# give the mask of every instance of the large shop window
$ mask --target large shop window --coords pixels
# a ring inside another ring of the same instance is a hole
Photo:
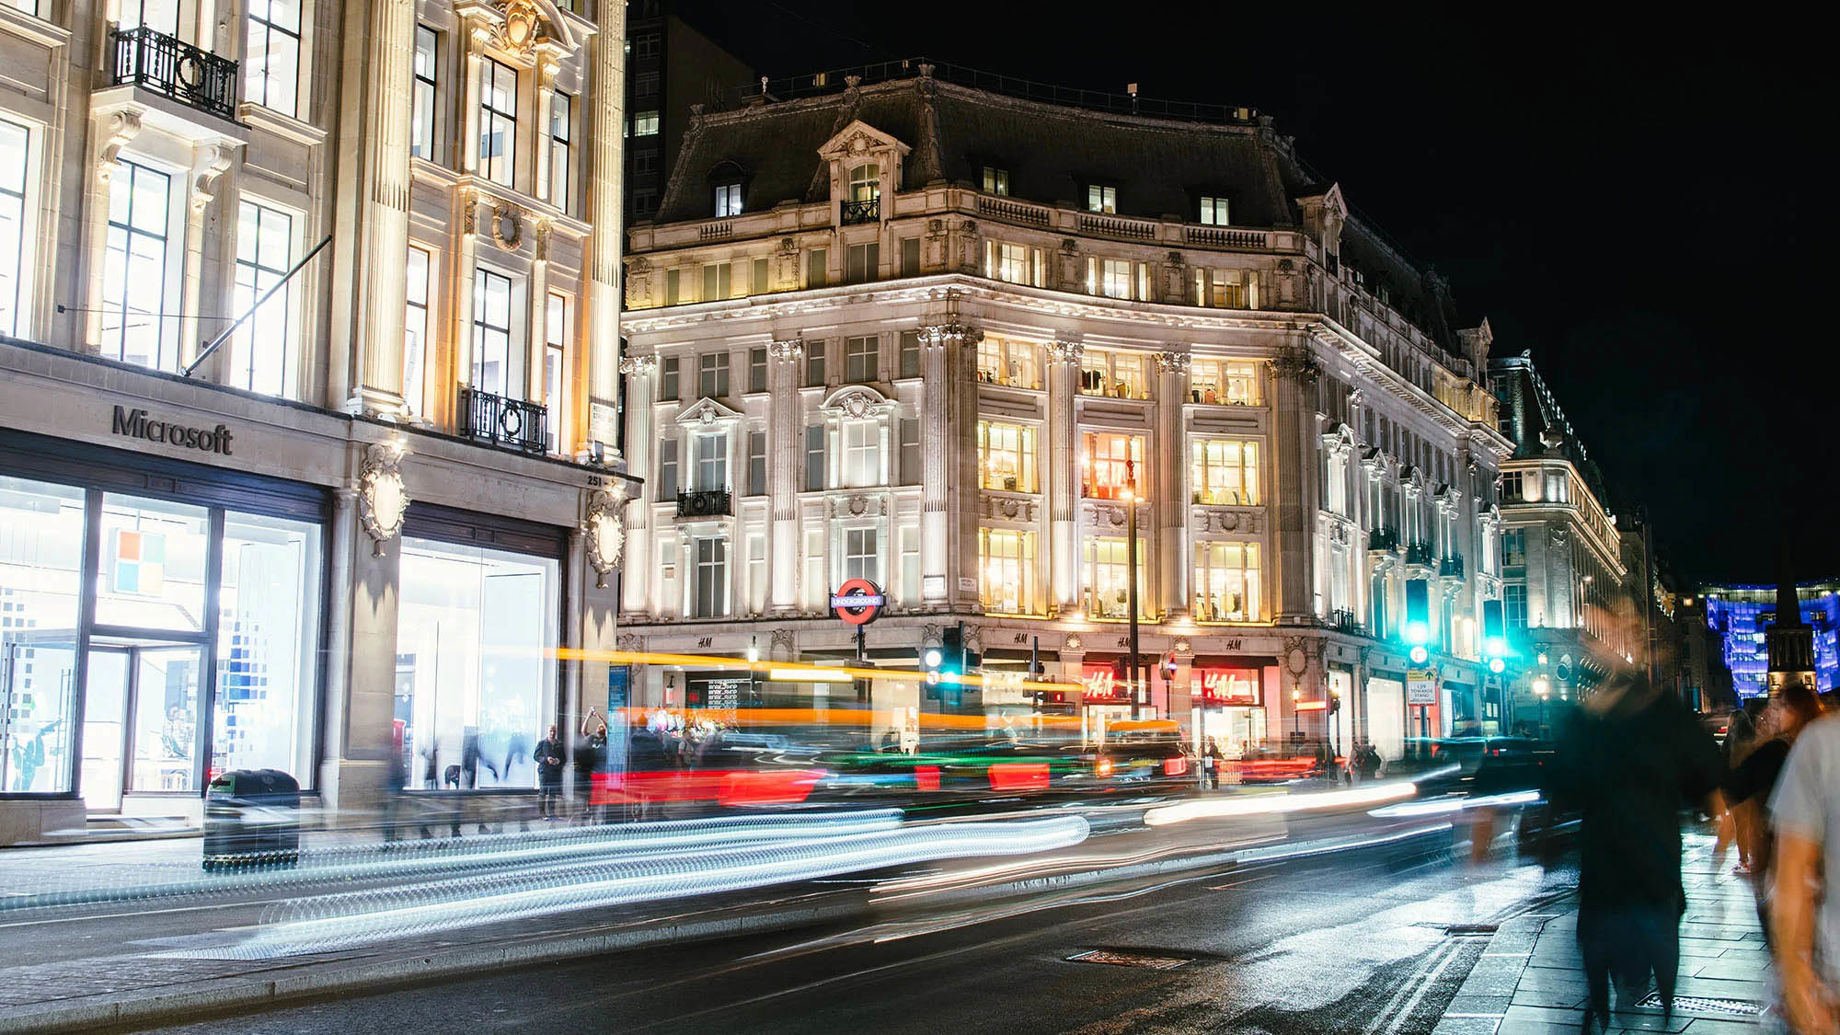
[[[1121,537],[1089,537],[1084,540],[1084,585],[1085,609],[1089,618],[1125,619],[1129,617],[1128,599],[1130,579],[1129,539]],[[1139,619],[1150,618],[1146,577],[1150,561],[1142,537],[1138,538],[1136,575]]]
[[[1260,616],[1259,606],[1260,588],[1259,548],[1257,544],[1215,541],[1202,541],[1195,544],[1195,585],[1194,618],[1203,622],[1257,621]]]
[[[1224,439],[1195,439],[1191,448],[1191,479],[1192,501],[1197,504],[1228,505],[1255,505],[1259,504],[1258,449],[1256,442]]]
[[[239,313],[251,311],[259,299],[265,299],[233,339],[231,384],[260,393],[288,397],[297,397],[297,356],[299,347],[293,282],[285,280],[293,262],[294,218],[283,211],[244,199],[240,205],[233,309]]]
[[[1034,572],[1036,561],[1036,533],[1027,531],[981,528],[979,534],[980,605],[988,612],[1010,614],[1028,614],[1034,611]]]
[[[177,313],[168,313],[168,298],[176,298],[178,248],[169,241],[171,210],[171,176],[122,158],[109,179],[109,214],[104,257],[101,349],[103,357],[167,372],[177,369]]]
[[[980,421],[978,425],[980,488],[1032,493],[1037,491],[1036,432],[1033,427],[1000,422]]]
[[[312,785],[322,582],[322,527],[317,521],[256,514],[12,478],[0,478],[0,790],[10,793],[80,792],[91,810],[123,809],[127,794],[197,793],[214,772],[253,767],[281,769]],[[73,734],[81,729],[81,758],[72,754]]]
[[[1084,434],[1084,451],[1082,477],[1084,498],[1121,499],[1128,490],[1139,496],[1144,495],[1144,440],[1142,436],[1119,433],[1089,432]]]
[[[426,789],[535,788],[537,779],[531,752],[544,735],[555,696],[560,577],[557,559],[409,537],[403,538],[395,716],[401,726],[410,787]]]

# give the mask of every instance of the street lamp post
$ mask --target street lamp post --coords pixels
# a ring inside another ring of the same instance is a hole
[[[1140,718],[1141,677],[1139,646],[1139,628],[1137,506],[1134,460],[1126,459],[1127,487],[1123,496],[1127,507],[1128,570],[1127,601],[1129,629],[1128,638],[1130,674],[1128,683],[1131,695],[1131,716],[1134,721]]]

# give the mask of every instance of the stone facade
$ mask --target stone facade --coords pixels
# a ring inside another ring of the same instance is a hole
[[[553,541],[542,601],[552,665],[519,723],[572,715],[608,681],[606,664],[554,658],[555,647],[612,647],[615,609],[606,577],[618,555],[617,507],[601,499],[621,486],[617,423],[623,167],[623,4],[542,0],[308,0],[250,11],[240,0],[138,4],[129,0],[29,0],[0,5],[0,48],[10,69],[0,101],[0,143],[24,160],[10,217],[22,228],[19,255],[0,256],[0,285],[19,290],[0,315],[0,409],[9,415],[0,473],[91,495],[133,484],[137,498],[199,507],[213,515],[263,514],[261,486],[275,487],[309,518],[324,569],[312,573],[324,610],[307,626],[327,661],[309,673],[291,769],[329,804],[362,812],[389,782],[392,713],[402,722],[403,678],[404,536],[479,552]],[[76,778],[53,795],[1,794],[2,840],[29,840],[83,812]],[[165,433],[123,434],[117,424],[139,409],[158,425],[220,429],[225,449],[180,451]],[[201,731],[224,706],[224,673],[207,662],[197,695]],[[206,620],[183,641],[227,651],[216,625]],[[222,731],[199,734],[201,767],[223,754]],[[87,659],[74,662],[75,713],[83,713]],[[421,747],[454,758],[462,749],[427,731]],[[196,818],[197,799],[163,807]],[[63,472],[45,458],[72,458]]]
[[[707,116],[692,126],[657,222],[633,227],[628,267],[628,458],[650,490],[628,506],[631,551],[622,615],[651,651],[736,656],[771,643],[775,658],[853,655],[852,630],[827,614],[831,588],[862,575],[886,587],[890,607],[866,635],[871,659],[911,669],[917,651],[962,619],[992,672],[1040,657],[1050,678],[1088,681],[1125,650],[1126,507],[1138,507],[1144,664],[1170,663],[1174,679],[1154,678],[1148,705],[1199,733],[1198,694],[1215,672],[1251,673],[1257,703],[1231,712],[1242,740],[1324,739],[1328,712],[1309,707],[1339,696],[1334,741],[1372,734],[1397,755],[1408,725],[1401,626],[1408,580],[1430,585],[1433,662],[1444,688],[1428,732],[1500,717],[1479,654],[1482,601],[1499,595],[1495,472],[1508,449],[1482,378],[1488,331],[1451,333],[1441,287],[1350,214],[1337,186],[1304,182],[1288,143],[1250,112],[1224,126],[1117,117],[1087,126],[1080,113],[953,86],[919,65],[910,77]],[[1246,163],[1209,203],[1209,217],[1133,214],[1132,206],[1183,174],[1159,167],[1159,148],[1213,169],[1215,150]],[[947,154],[941,142],[980,127],[989,137],[1039,143],[1027,162]],[[1054,185],[1095,170],[1062,153],[1082,146],[1131,154],[1134,172]],[[649,670],[637,682],[662,703],[683,704],[685,669]],[[741,213],[712,218],[709,195],[746,199]],[[1025,696],[986,693],[987,713],[1024,705]],[[1226,200],[1267,219],[1261,224],[1227,223]],[[1054,200],[1065,189],[1090,203]]]

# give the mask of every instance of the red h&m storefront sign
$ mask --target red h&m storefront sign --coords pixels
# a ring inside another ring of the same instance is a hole
[[[1254,668],[1214,667],[1191,668],[1191,692],[1195,702],[1209,706],[1258,706],[1261,702],[1260,671]]]
[[[1089,661],[1083,664],[1081,675],[1083,704],[1120,702],[1129,703],[1129,694],[1125,681],[1119,677],[1116,666],[1111,662],[1095,662]]]

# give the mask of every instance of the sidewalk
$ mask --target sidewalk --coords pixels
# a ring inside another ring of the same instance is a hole
[[[1648,999],[1628,1010],[1617,1006],[1610,1032],[1664,1032],[1703,1035],[1781,1031],[1780,1025],[1760,1015],[1774,1000],[1772,968],[1757,919],[1749,880],[1731,873],[1735,852],[1715,866],[1710,835],[1690,831],[1685,838],[1683,875],[1689,907],[1681,925],[1681,965],[1673,1020],[1665,1025],[1651,985]],[[1502,923],[1433,1035],[1538,1035],[1580,1032],[1588,989],[1576,946],[1577,904],[1574,892],[1539,910]]]

